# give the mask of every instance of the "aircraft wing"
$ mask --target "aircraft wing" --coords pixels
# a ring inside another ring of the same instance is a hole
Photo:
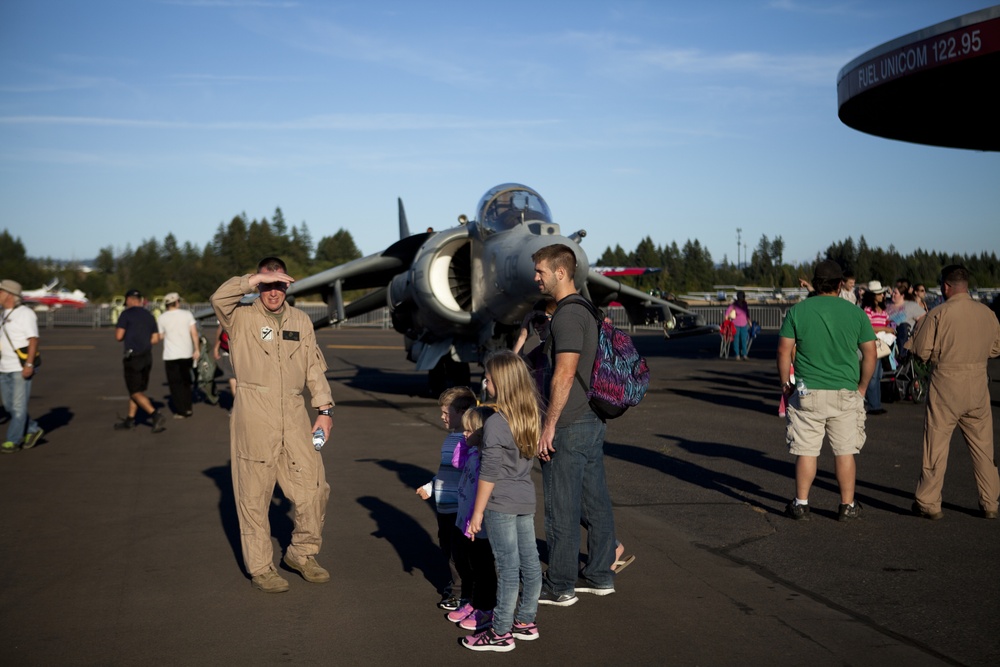
[[[703,317],[673,302],[646,293],[591,269],[588,275],[586,288],[592,301],[599,307],[606,306],[612,302],[620,303],[625,309],[631,323],[637,325],[658,321],[663,321],[665,333],[672,337],[713,332],[715,328],[705,325]]]
[[[337,313],[336,283],[340,281],[340,291],[378,288],[344,307],[344,318],[361,315],[386,305],[388,286],[394,276],[409,269],[417,252],[430,234],[422,233],[409,236],[398,241],[384,251],[351,261],[296,281],[287,289],[287,294],[292,297],[307,294],[320,294],[331,307],[330,313],[313,322],[316,328],[329,325]],[[214,317],[214,311],[210,308],[193,313],[196,320]],[[243,298],[246,300],[257,298],[255,294]]]
[[[411,266],[417,253],[431,233],[423,233],[408,236],[395,243],[384,251],[357,259],[296,281],[289,287],[287,294],[292,297],[305,294],[320,294],[329,307],[327,315],[314,320],[314,327],[319,328],[340,320],[361,315],[386,305],[388,287],[393,277],[408,270]],[[373,289],[373,291],[345,305],[341,295],[344,290]]]
[[[417,252],[429,234],[423,233],[407,237],[397,242],[384,251],[360,258],[296,281],[289,288],[287,292],[289,296],[317,293],[326,295],[332,291],[334,283],[341,280],[341,289],[346,290],[364,289],[387,286],[395,275],[409,269]]]

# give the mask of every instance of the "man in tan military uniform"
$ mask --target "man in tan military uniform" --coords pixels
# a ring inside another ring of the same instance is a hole
[[[922,472],[915,493],[914,512],[933,521],[942,518],[942,493],[951,437],[956,424],[960,427],[972,457],[983,517],[997,519],[1000,480],[994,458],[993,425],[987,375],[987,359],[1000,355],[1000,323],[989,308],[973,300],[968,293],[969,272],[961,265],[951,265],[942,270],[942,288],[946,301],[922,318],[908,347],[917,357],[932,364],[932,368],[924,427]]]
[[[332,394],[325,374],[327,367],[309,316],[285,302],[285,290],[294,279],[289,276],[281,259],[270,257],[260,261],[257,274],[230,278],[210,298],[220,323],[230,335],[230,353],[238,383],[231,420],[231,462],[244,561],[255,588],[272,593],[288,591],[288,582],[275,571],[268,514],[276,481],[294,506],[292,541],[282,561],[312,583],[328,582],[331,576],[314,560],[321,548],[325,511],[330,491],[320,453],[313,448],[309,417],[301,391],[308,386],[313,406],[320,412],[312,424],[312,432],[320,427],[328,438],[332,427]],[[260,298],[248,305],[239,305],[243,295],[259,290]]]

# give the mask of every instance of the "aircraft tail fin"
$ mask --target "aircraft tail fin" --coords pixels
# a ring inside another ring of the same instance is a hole
[[[398,205],[399,225],[400,239],[408,238],[411,234],[409,229],[407,220],[402,200],[398,198]]]

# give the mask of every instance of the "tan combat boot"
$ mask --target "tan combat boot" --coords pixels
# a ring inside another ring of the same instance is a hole
[[[324,583],[329,582],[330,578],[329,572],[323,568],[318,564],[313,556],[309,556],[301,563],[295,562],[286,554],[283,559],[286,566],[300,573],[305,580],[312,583]]]
[[[267,593],[275,593],[286,592],[289,588],[288,582],[283,578],[273,569],[269,569],[263,573],[252,577],[252,587]]]

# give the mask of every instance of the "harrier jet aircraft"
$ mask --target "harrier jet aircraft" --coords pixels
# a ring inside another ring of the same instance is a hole
[[[588,268],[590,264],[579,242],[587,233],[582,230],[564,237],[559,226],[553,222],[548,205],[536,191],[523,185],[508,182],[490,189],[479,202],[475,221],[459,215],[459,226],[441,231],[410,234],[401,199],[398,203],[400,240],[381,252],[340,265],[291,284],[287,295],[320,293],[330,310],[313,324],[318,328],[388,305],[394,328],[404,335],[408,358],[416,363],[416,369],[445,374],[459,383],[469,377],[469,362],[479,362],[490,349],[509,346],[524,317],[541,295],[534,279],[533,253],[544,246],[560,243],[572,249],[577,257],[576,287],[599,308],[614,301],[624,306],[632,323],[662,322],[666,333],[671,336],[711,331],[699,316],[668,301],[651,296]],[[366,295],[347,304],[343,300],[344,290],[373,289]]]

